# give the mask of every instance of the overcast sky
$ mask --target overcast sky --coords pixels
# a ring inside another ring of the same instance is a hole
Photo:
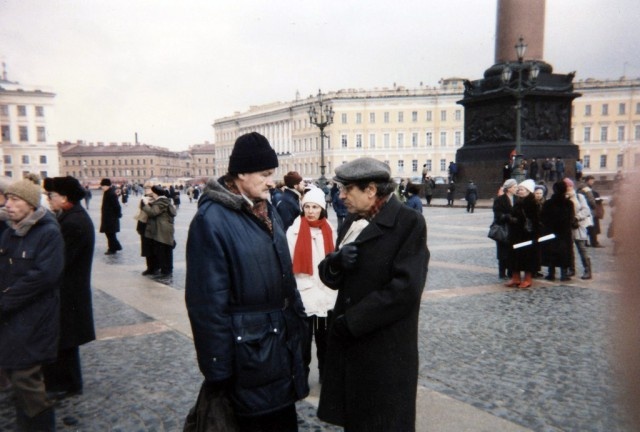
[[[304,97],[318,92],[352,88],[369,89],[399,84],[413,89],[421,83],[437,87],[439,79],[454,76],[478,80],[494,60],[497,0],[322,0],[0,0],[0,59],[7,63],[8,79],[27,85],[36,85],[56,93],[55,105],[56,119],[48,126],[56,141],[133,142],[136,131],[140,142],[182,151],[190,145],[213,140],[213,120],[265,103],[294,100],[297,90]],[[625,73],[629,77],[640,77],[640,0],[546,0],[545,59],[559,74],[577,70],[577,78],[617,79]]]

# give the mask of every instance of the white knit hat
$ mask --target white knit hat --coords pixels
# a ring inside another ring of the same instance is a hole
[[[302,207],[306,203],[313,203],[318,205],[324,209],[326,209],[325,193],[319,188],[312,188],[303,195],[302,202]]]
[[[531,193],[533,193],[535,189],[535,184],[534,180],[530,179],[527,179],[520,183],[519,186],[521,186],[528,190]]]

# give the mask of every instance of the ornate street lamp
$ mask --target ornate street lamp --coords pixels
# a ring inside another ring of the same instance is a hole
[[[316,126],[320,129],[320,135],[321,163],[320,167],[321,171],[321,175],[319,179],[319,185],[322,189],[326,184],[325,169],[326,168],[324,154],[324,137],[325,139],[324,128],[333,123],[334,112],[332,106],[330,105],[323,104],[322,95],[321,91],[319,89],[318,96],[318,100],[317,104],[318,108],[313,103],[309,108],[308,112],[310,123]]]
[[[516,145],[514,166],[512,170],[512,177],[519,182],[524,180],[524,174],[520,169],[520,165],[523,158],[521,150],[521,121],[522,101],[524,97],[536,88],[536,81],[540,71],[539,66],[534,62],[530,62],[524,63],[524,56],[527,47],[521,35],[518,42],[515,46],[518,62],[510,64],[504,67],[501,76],[503,84],[503,89],[514,96],[516,100]],[[514,70],[517,72],[517,79],[514,86],[511,82],[512,75]],[[526,80],[523,77],[523,72],[527,72]]]

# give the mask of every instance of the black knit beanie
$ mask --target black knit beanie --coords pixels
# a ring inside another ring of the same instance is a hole
[[[228,172],[232,174],[247,173],[251,173],[271,169],[278,167],[278,160],[276,154],[265,137],[259,133],[253,132],[238,137],[234,145],[229,161]]]

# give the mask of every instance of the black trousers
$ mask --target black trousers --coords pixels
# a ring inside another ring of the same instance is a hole
[[[318,366],[321,380],[323,375],[327,346],[328,322],[328,317],[319,317],[316,315],[306,317],[308,324],[308,336],[306,345],[303,349],[303,353],[307,375],[308,377],[312,354],[312,342],[315,334],[316,351],[318,362]]]
[[[173,247],[169,245],[162,243],[153,240],[152,249],[152,253],[156,267],[160,269],[162,274],[169,274],[173,272]]]
[[[237,420],[239,428],[242,432],[297,432],[298,430],[297,416],[295,404],[291,404],[283,409],[272,413],[254,417],[243,417],[237,416]]]
[[[105,233],[106,239],[107,237],[108,249],[109,251],[114,252],[121,250],[122,250],[122,247],[120,243],[117,238],[116,233]]]
[[[71,348],[59,350],[56,362],[49,364],[43,366],[43,370],[46,390],[50,392],[58,392],[62,391],[75,392],[81,392],[83,387],[79,349],[79,347],[71,347]]]

